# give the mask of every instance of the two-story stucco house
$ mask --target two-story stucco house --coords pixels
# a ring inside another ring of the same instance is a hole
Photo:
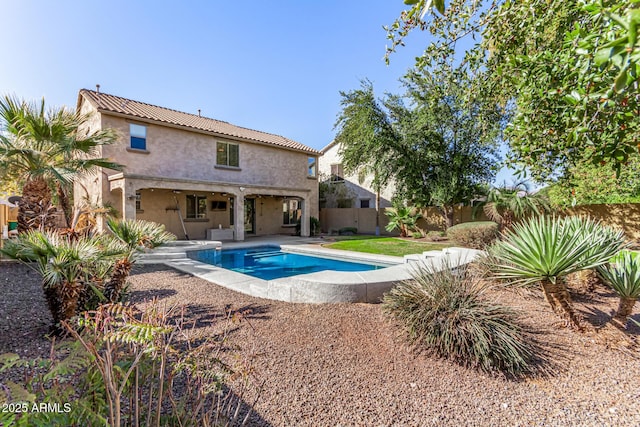
[[[377,195],[372,185],[373,176],[369,175],[362,177],[357,176],[357,174],[345,174],[342,164],[342,158],[340,154],[340,145],[335,141],[333,141],[321,150],[320,166],[319,171],[321,177],[330,185],[344,185],[348,192],[348,206],[343,207],[364,208],[375,208],[376,200]],[[395,185],[391,184],[382,189],[379,201],[380,209],[392,206],[391,202],[395,189]],[[339,207],[337,206],[327,206],[330,207]]]
[[[104,169],[100,174],[79,180],[73,189],[76,204],[88,198],[92,204],[115,206],[122,218],[149,220],[164,224],[168,230],[182,239],[244,240],[247,235],[292,234],[299,221],[302,236],[309,236],[310,217],[318,217],[317,151],[300,143],[281,136],[236,126],[228,123],[95,91],[83,89],[79,91],[77,108],[80,113],[92,115],[89,130],[112,128],[120,134],[117,143],[102,147],[99,154],[125,166],[122,172]]]

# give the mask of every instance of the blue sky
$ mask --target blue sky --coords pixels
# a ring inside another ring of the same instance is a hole
[[[238,125],[282,135],[317,149],[324,147],[334,136],[333,124],[340,109],[340,92],[358,88],[360,79],[369,77],[377,92],[401,92],[399,81],[427,43],[427,33],[415,33],[408,38],[406,46],[393,55],[389,67],[383,61],[387,39],[382,26],[391,24],[403,8],[401,0],[247,1],[122,1],[21,0],[3,1],[0,34],[4,40],[0,73],[0,94],[13,94],[26,99],[38,99],[44,96],[49,105],[75,106],[78,90],[101,84],[101,91],[195,114],[200,108],[203,115]]]

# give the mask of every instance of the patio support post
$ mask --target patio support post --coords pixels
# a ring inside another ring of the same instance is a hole
[[[310,237],[310,222],[308,206],[308,199],[304,197],[301,201],[301,205],[300,232],[301,237]]]
[[[123,219],[132,220],[136,220],[136,197],[135,199],[136,189],[131,188],[127,191],[123,188],[122,194],[123,204],[123,210],[122,208],[123,215]]]
[[[234,195],[234,241],[244,241],[245,227],[244,223],[245,219],[244,195],[241,191],[240,193]]]

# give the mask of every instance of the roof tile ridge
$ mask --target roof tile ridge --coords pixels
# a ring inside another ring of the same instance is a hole
[[[210,120],[231,125],[233,126],[240,127],[225,121],[213,118],[195,114],[166,107],[157,105],[120,96],[103,92],[98,92],[94,90],[88,89],[81,89],[81,91],[87,91],[92,93],[96,95],[103,95],[112,97],[117,98],[121,100],[135,103],[164,110],[187,115],[192,116],[197,118],[201,118]]]
[[[99,107],[104,109],[108,108],[104,106],[100,107],[100,97],[103,95],[117,98],[123,101],[132,102],[164,110],[187,115],[220,123],[223,123],[238,128],[266,135],[269,135],[281,138],[287,141],[300,145],[306,149],[318,152],[319,151],[305,145],[300,142],[275,133],[263,131],[233,124],[229,122],[224,121],[204,116],[190,113],[157,105],[135,100],[112,94],[84,88],[84,89],[79,90],[88,92],[97,97]],[[196,126],[188,126],[199,129],[204,130],[204,128]],[[172,123],[171,121],[165,120],[158,120],[167,123]],[[147,116],[147,118],[151,119],[154,117]],[[259,140],[252,138],[248,138],[257,141]]]

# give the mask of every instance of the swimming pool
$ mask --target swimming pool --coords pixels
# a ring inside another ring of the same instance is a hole
[[[196,261],[213,265],[240,273],[245,274],[265,280],[269,280],[329,270],[338,271],[369,271],[387,267],[376,265],[345,261],[334,259],[284,252],[277,246],[261,246],[243,249],[221,250],[212,249],[188,252],[188,257]]]

